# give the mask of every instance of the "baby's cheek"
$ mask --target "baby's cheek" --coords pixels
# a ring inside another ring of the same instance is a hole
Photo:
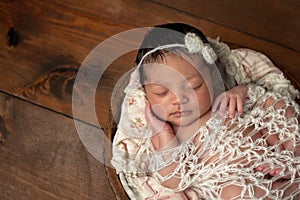
[[[154,115],[159,118],[162,119],[166,119],[167,114],[166,109],[163,105],[159,104],[151,104],[151,108]]]

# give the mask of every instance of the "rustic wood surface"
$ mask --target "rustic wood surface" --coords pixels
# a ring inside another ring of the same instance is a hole
[[[87,199],[114,199],[114,195],[110,186],[106,179],[106,175],[104,165],[89,153],[83,145],[77,134],[74,124],[73,119],[64,115],[45,109],[31,103],[0,92],[0,104],[1,118],[5,122],[6,130],[6,136],[5,140],[1,146],[0,161],[0,199]],[[99,129],[83,123],[81,124],[91,131],[99,131]]]
[[[168,0],[159,1],[141,0],[91,0],[87,1],[73,0],[1,0],[0,5],[0,191],[0,199],[114,199],[115,197],[106,176],[103,164],[89,154],[80,141],[72,119],[72,89],[77,72],[87,55],[100,43],[111,36],[133,28],[144,27],[169,22],[185,22],[200,28],[209,37],[220,37],[222,41],[228,41],[263,52],[286,72],[290,73],[295,81],[300,81],[299,61],[300,57],[300,42],[298,38],[300,34],[300,3],[296,0],[279,1],[263,0],[244,1],[236,0],[225,1],[221,0],[172,1]],[[116,83],[132,67],[134,52],[120,57],[107,68],[99,82],[95,98],[98,121],[89,118],[89,111],[80,119],[85,126],[101,131],[107,121],[112,92]],[[14,47],[7,46],[7,31],[14,26],[20,37],[20,43]]]
[[[234,0],[236,1],[227,1],[211,0],[209,4],[204,5],[206,1],[202,0],[196,2],[191,0],[183,1],[161,0],[154,0],[158,3],[160,3],[168,7],[186,12],[186,13],[206,20],[243,33],[251,35],[254,37],[260,38],[266,41],[283,46],[289,49],[299,52],[300,50],[300,42],[297,42],[300,31],[299,25],[300,15],[296,12],[296,9],[300,9],[300,2],[296,0],[288,0],[284,6],[282,1],[265,0],[258,3],[258,1],[251,1],[246,3],[242,1]],[[192,3],[197,4],[196,6],[190,6]]]

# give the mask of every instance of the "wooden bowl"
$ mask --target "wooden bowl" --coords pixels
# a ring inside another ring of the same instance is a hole
[[[122,102],[125,96],[123,92],[129,81],[130,77],[131,70],[123,76],[121,80],[118,82],[120,83],[118,88],[114,90],[113,95],[112,101],[112,105],[109,111],[109,115],[105,126],[104,131],[106,135],[109,140],[113,141],[114,135],[117,129],[117,123],[119,119],[120,115],[120,111]],[[117,200],[128,200],[129,198],[124,190],[116,172],[115,169],[108,166],[106,166],[106,171],[107,177],[114,192]],[[298,80],[289,73],[288,69],[285,68],[281,66],[275,65],[278,67],[297,89],[300,89],[300,81]],[[229,42],[229,46],[232,48],[240,48],[240,46],[235,44],[230,44]],[[112,155],[112,152],[107,152],[107,158],[110,159]],[[300,99],[297,99],[297,103],[300,103]]]

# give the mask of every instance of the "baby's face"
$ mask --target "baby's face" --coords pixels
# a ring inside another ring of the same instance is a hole
[[[191,63],[179,56],[170,54],[171,55],[166,55],[165,59],[159,63],[152,63],[144,66],[145,80],[145,86],[146,96],[151,106],[153,113],[160,119],[169,123],[174,126],[187,126],[194,123],[202,116],[210,111],[211,105],[211,97],[208,86],[196,68]],[[197,65],[203,65],[203,62],[198,61]],[[205,71],[204,66],[202,71]]]

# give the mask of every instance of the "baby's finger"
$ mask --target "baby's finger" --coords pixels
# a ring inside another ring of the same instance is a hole
[[[150,119],[152,119],[152,115],[150,105],[149,101],[148,103],[147,101],[145,111],[145,115],[147,123],[149,123],[153,120]]]
[[[222,115],[224,114],[228,105],[229,100],[226,94],[223,99],[222,97],[222,99],[219,110]]]
[[[257,167],[256,168],[255,170],[264,173],[262,172],[266,172],[271,169],[269,165],[267,164],[263,164]]]
[[[277,169],[271,169],[269,173],[271,176],[276,176],[280,175],[280,174],[282,170],[279,168],[275,168]]]
[[[237,111],[240,116],[243,112],[243,101],[242,97],[237,97],[237,105],[236,103],[237,107]]]
[[[229,101],[229,117],[231,117],[231,119],[234,115],[236,107],[236,100],[233,98],[232,97]]]
[[[153,114],[151,109],[151,105],[147,102],[145,111],[145,115],[147,123],[150,129],[151,128],[153,130],[155,130],[157,125],[156,124],[156,118]]]
[[[225,96],[223,93],[216,98],[212,107],[212,112],[216,112],[217,108],[219,107],[220,103],[224,97]]]

